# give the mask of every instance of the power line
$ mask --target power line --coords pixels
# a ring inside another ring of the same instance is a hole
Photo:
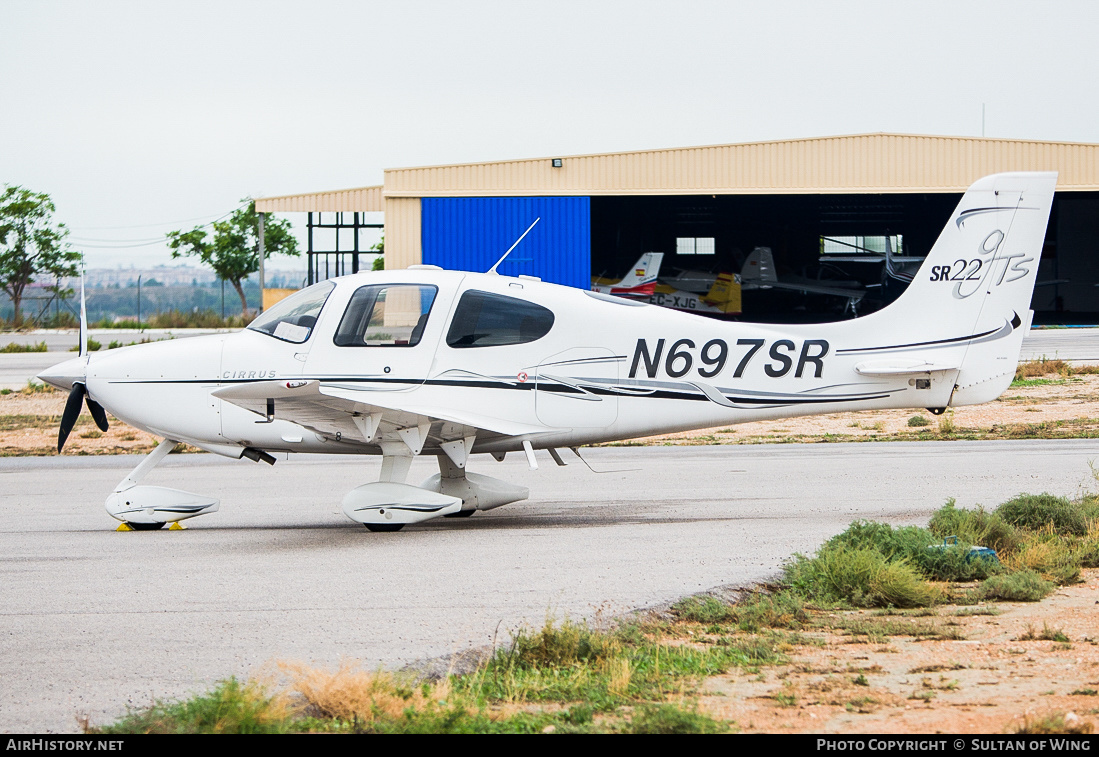
[[[147,247],[165,243],[167,238],[161,238],[154,241],[132,244],[93,244],[77,242],[76,247],[95,249],[121,249]]]
[[[73,236],[68,238],[81,246],[104,249],[109,248],[124,248],[150,246],[156,244],[161,244],[167,242],[167,234],[156,238],[133,239],[104,239]],[[212,220],[194,228],[206,228],[231,215],[245,205],[243,204],[232,210],[223,214]],[[150,225],[127,227],[114,227],[112,228],[139,228],[168,224],[148,224]],[[101,228],[108,229],[113,227],[101,227]]]
[[[104,230],[120,230],[156,227],[201,220],[209,218],[216,214],[207,214],[199,217],[154,223],[125,226],[105,226],[93,227],[89,226],[77,227],[81,230],[89,230],[93,231]],[[215,217],[215,221],[220,219],[223,215]]]

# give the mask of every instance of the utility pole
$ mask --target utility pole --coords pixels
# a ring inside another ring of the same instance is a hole
[[[141,275],[139,274],[137,281],[137,316],[138,328],[141,329]]]

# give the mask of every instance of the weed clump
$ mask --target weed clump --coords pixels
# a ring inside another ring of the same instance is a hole
[[[234,677],[220,682],[209,692],[181,702],[157,703],[147,710],[131,713],[115,724],[95,731],[102,733],[225,733],[247,734],[287,732],[292,726],[293,708],[288,697],[282,694],[270,694],[262,684],[252,681],[241,682]]]
[[[1036,716],[1026,716],[1021,724],[1013,729],[1012,733],[1021,735],[1026,734],[1093,734],[1094,727],[1091,722],[1083,720],[1073,713],[1064,714],[1059,712]]]
[[[625,732],[636,734],[697,734],[728,733],[728,726],[694,710],[690,710],[671,704],[659,704],[640,707],[634,714]]]
[[[792,629],[800,629],[808,620],[804,599],[796,593],[788,591],[780,591],[776,593],[766,593],[754,594],[751,598],[736,604],[732,608],[739,629],[749,633],[757,633],[763,628]]]
[[[1018,364],[1014,381],[1020,382],[1026,379],[1050,375],[1057,375],[1067,377],[1073,373],[1072,367],[1062,359],[1048,359],[1043,357],[1037,360],[1026,361]]]
[[[735,620],[736,614],[732,606],[712,596],[706,595],[694,595],[681,600],[672,606],[672,610],[681,620],[709,625]]]
[[[1086,514],[1082,508],[1065,498],[1044,493],[1039,495],[1021,494],[1002,504],[994,511],[1011,525],[1034,531],[1050,525],[1059,534],[1085,535],[1088,530]]]
[[[1006,601],[1021,601],[1034,602],[1039,601],[1053,591],[1054,583],[1045,580],[1033,570],[1025,569],[1014,572],[994,576],[981,583],[980,592],[983,599],[998,599]]]
[[[566,620],[558,626],[548,619],[543,628],[533,634],[522,630],[515,635],[511,648],[505,652],[510,664],[528,667],[573,665],[584,662],[598,662],[622,653],[622,642],[612,634],[593,629],[587,625]]]
[[[942,592],[921,577],[915,568],[904,559],[891,560],[874,548],[862,548],[845,545],[825,545],[813,559],[799,555],[786,567],[786,578],[793,590],[802,596],[827,602],[844,602],[863,607],[919,607],[934,604],[942,599]]]
[[[34,344],[21,344],[12,342],[0,348],[0,353],[43,353],[49,351],[45,340]]]
[[[1017,547],[1021,539],[1014,527],[1010,524],[998,513],[988,513],[982,508],[971,510],[956,508],[954,499],[949,499],[946,504],[932,515],[928,528],[935,537],[942,539],[951,536],[957,536],[960,542],[988,547],[999,552],[1010,550]]]
[[[849,526],[847,530],[830,540],[826,546],[844,546],[875,549],[890,561],[907,561],[926,579],[941,581],[963,581],[980,580],[998,571],[999,567],[995,561],[975,557],[970,551],[971,544],[961,539],[956,544],[946,545],[941,543],[941,538],[929,530],[913,526],[894,528],[887,524],[865,521],[857,521]]]
[[[407,710],[425,710],[434,702],[445,700],[449,692],[446,679],[442,683],[417,686],[410,680],[403,680],[387,672],[366,672],[347,662],[343,662],[335,672],[291,662],[281,662],[278,667],[290,679],[290,686],[304,701],[313,716],[351,722],[368,726],[379,718],[397,718]]]

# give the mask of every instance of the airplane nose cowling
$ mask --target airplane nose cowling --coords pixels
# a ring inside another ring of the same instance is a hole
[[[94,355],[88,363],[85,383],[90,396],[118,418],[128,424],[157,435],[181,441],[216,440],[220,438],[220,417],[209,391],[218,385],[224,335],[210,335],[123,347]]]
[[[74,383],[84,382],[86,377],[88,357],[79,357],[64,361],[39,373],[36,378],[56,388],[66,391],[71,391]]]

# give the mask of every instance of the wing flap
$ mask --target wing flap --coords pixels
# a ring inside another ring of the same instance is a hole
[[[545,428],[480,414],[418,403],[399,403],[392,397],[382,398],[378,392],[328,385],[317,380],[276,380],[253,382],[224,387],[213,392],[214,396],[257,414],[266,417],[268,412],[268,401],[272,399],[275,418],[289,421],[324,434],[340,433],[344,437],[361,439],[366,442],[356,418],[374,416],[391,428],[407,428],[417,426],[424,422],[442,422],[438,433],[444,442],[469,436],[471,429],[506,436],[530,436],[548,432]]]

